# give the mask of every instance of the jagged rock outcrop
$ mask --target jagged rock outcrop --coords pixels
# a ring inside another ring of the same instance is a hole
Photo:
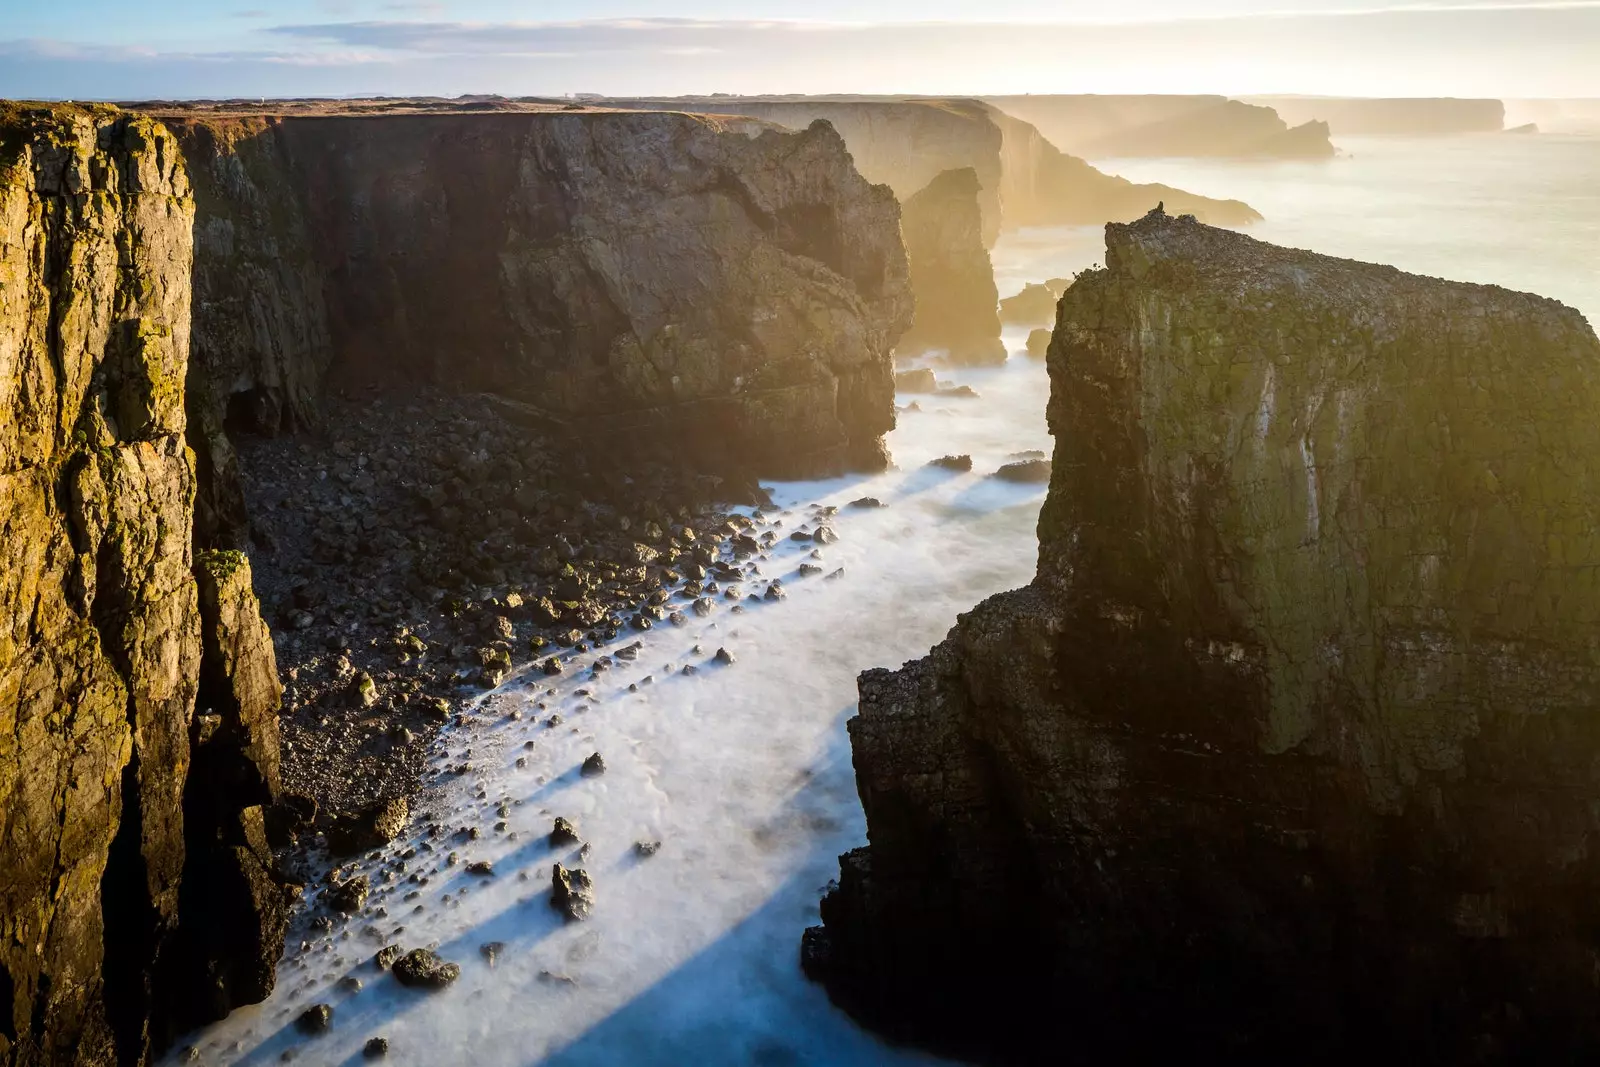
[[[1506,106],[1498,99],[1449,98],[1349,98],[1306,96],[1246,97],[1248,102],[1273,108],[1287,122],[1297,124],[1313,121],[1326,122],[1334,135],[1381,135],[1438,136],[1477,132],[1496,132],[1504,127]]]
[[[688,116],[547,110],[474,114],[223,116],[165,112],[204,191],[196,231],[197,337],[218,407],[249,426],[270,429],[307,419],[326,366],[339,381],[404,376],[488,391],[531,405],[551,427],[581,433],[587,447],[673,448],[702,467],[771,476],[809,476],[883,465],[881,437],[893,424],[889,351],[909,324],[912,307],[895,199],[859,176],[836,133],[822,126],[796,133]]]
[[[1345,1062],[1362,1054],[1440,1063],[1581,1061],[1600,1048],[1595,960],[1600,953],[1600,707],[1600,423],[1600,342],[1577,311],[1538,297],[1282,249],[1186,220],[1155,215],[1107,230],[1107,268],[1082,275],[1063,297],[1049,357],[1056,452],[1034,583],[981,604],[924,661],[862,675],[860,714],[849,723],[870,845],[847,855],[802,959],[845,1006],[906,1038],[944,1043],[992,1060],[1053,1061],[1066,1041],[1077,1055],[1129,1063],[1155,1053],[1265,1062]]]
[[[1212,95],[1147,95],[1143,96],[1038,94],[987,98],[987,102],[1032,125],[1062,151],[1090,158],[1150,157],[1327,158],[1334,154],[1327,124],[1310,119],[1292,128],[1272,108]]]
[[[185,841],[198,808],[210,819],[246,819],[231,797],[210,794],[190,773],[207,756],[192,749],[195,699],[203,677],[226,679],[231,673],[210,651],[219,630],[204,620],[190,559],[195,471],[185,444],[184,380],[189,350],[191,233],[195,209],[177,144],[157,122],[108,109],[6,107],[0,111],[0,524],[9,554],[0,572],[0,1009],[0,1064],[137,1064],[200,1010],[191,1000],[218,945],[195,938],[214,910],[251,909],[225,885],[194,901]],[[233,660],[256,685],[272,668],[238,645]],[[266,944],[260,957],[269,987],[278,944]],[[266,732],[248,758],[275,758]],[[243,610],[232,610],[234,629],[244,626]],[[258,879],[251,891],[273,896]]]
[[[998,295],[991,261],[982,237],[978,175],[970,167],[945,172],[905,202],[902,212],[902,227],[916,307],[912,328],[900,341],[899,352],[908,353],[925,348],[940,348],[955,362],[984,365],[1003,363],[1007,359],[998,311]]]

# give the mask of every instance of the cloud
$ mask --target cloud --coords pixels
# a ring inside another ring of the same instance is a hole
[[[334,20],[266,26],[242,39],[252,50],[164,53],[33,40],[0,42],[0,94],[131,97],[146,95],[293,95],[379,91],[393,95],[495,92],[514,96],[596,91],[620,96],[725,92],[935,93],[1086,92],[1355,93],[1361,95],[1592,96],[1594,55],[1600,54],[1600,0],[1559,3],[1439,3],[1154,21],[1005,23],[996,21],[883,23],[796,20],[651,18],[481,23],[427,19]]]

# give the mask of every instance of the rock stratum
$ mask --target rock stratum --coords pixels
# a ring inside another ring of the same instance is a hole
[[[1600,343],[1578,312],[1543,298],[1282,249],[1187,220],[1157,215],[1107,229],[1107,268],[1084,274],[1064,295],[1048,356],[1056,449],[1034,583],[977,606],[925,660],[864,674],[850,734],[870,845],[847,855],[801,958],[844,1006],[891,1033],[997,1061],[1054,1061],[1066,1050],[1121,1062],[1172,1051],[1258,1061],[1343,1062],[1362,1052],[1439,1063],[1566,1061],[1591,1056],[1600,1043],[1596,1021],[1600,722],[1600,429]]]
[[[185,376],[189,357],[193,202],[177,142],[159,123],[107,109],[6,107],[0,114],[0,522],[9,556],[0,573],[0,1028],[0,1064],[139,1064],[175,1033],[267,993],[283,937],[284,903],[263,833],[263,807],[277,799],[277,674],[243,557],[195,557],[192,550],[196,466],[186,445]]]
[[[1041,94],[985,98],[988,102],[1008,114],[1029,123],[1063,151],[1090,158],[1156,157],[1327,158],[1335,154],[1327,123],[1308,119],[1291,128],[1273,108],[1218,96],[1147,95],[1143,96]]]

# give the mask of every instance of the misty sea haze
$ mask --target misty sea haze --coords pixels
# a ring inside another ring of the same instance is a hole
[[[1007,327],[1008,365],[989,371],[934,367],[942,380],[973,387],[979,399],[900,396],[899,427],[887,438],[898,468],[881,475],[772,486],[785,531],[817,525],[811,504],[841,507],[831,522],[842,540],[820,549],[824,570],[845,569],[836,582],[797,574],[816,545],[780,539],[764,574],[783,579],[789,598],[645,633],[643,653],[600,679],[520,675],[486,698],[486,732],[447,731],[439,741],[438,764],[472,760],[474,774],[438,779],[414,805],[446,827],[490,824],[502,799],[521,840],[485,837],[470,856],[494,861],[495,878],[475,880],[454,868],[420,888],[398,881],[375,894],[406,947],[433,943],[465,969],[454,993],[436,998],[402,989],[367,963],[377,944],[357,935],[323,952],[297,952],[304,928],[293,929],[275,995],[194,1037],[204,1062],[274,1063],[292,1046],[303,1063],[359,1063],[365,1036],[387,1035],[392,1064],[556,1064],[871,1065],[939,1062],[921,1053],[890,1049],[847,1019],[798,970],[798,943],[841,852],[865,842],[845,723],[854,710],[857,672],[923,655],[961,613],[986,596],[1027,582],[1035,569],[1035,525],[1045,486],[1001,484],[986,476],[1018,452],[1052,447],[1045,427],[1046,371],[1023,352],[1027,328]],[[1494,283],[1556,297],[1600,319],[1600,138],[1498,135],[1420,141],[1335,138],[1347,155],[1325,163],[1244,163],[1184,160],[1096,161],[1110,172],[1251,202],[1267,219],[1249,232],[1266,240],[1462,280]],[[1100,227],[1024,231],[1004,237],[993,254],[1001,294],[1097,263],[1104,254]],[[572,819],[596,850],[580,862],[596,879],[597,908],[589,921],[565,926],[546,904],[551,862],[570,858],[542,841],[555,814]],[[294,1016],[317,1001],[332,1002],[342,1024],[308,1047],[294,1032]],[[686,678],[672,669],[726,647],[738,662]],[[971,474],[929,469],[928,461],[952,452],[972,455]],[[604,753],[606,775],[585,779],[574,769],[592,751]],[[348,973],[372,987],[355,999],[335,986]],[[502,711],[538,700],[548,708],[515,722]],[[503,942],[494,970],[478,965],[483,943]],[[630,845],[659,839],[661,851],[641,860]],[[845,505],[867,495],[887,506],[868,510]],[[566,717],[560,729],[540,725],[551,711]]]

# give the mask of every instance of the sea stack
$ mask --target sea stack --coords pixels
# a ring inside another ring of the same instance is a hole
[[[1002,340],[997,291],[991,260],[983,240],[978,175],[971,167],[944,172],[902,206],[902,230],[916,305],[912,328],[900,341],[898,351],[909,354],[928,347],[945,349],[951,362],[984,365],[1002,364],[1008,356]]]
[[[1107,229],[1107,267],[1084,274],[1064,295],[1048,356],[1055,455],[1034,583],[978,605],[925,660],[864,674],[850,734],[870,845],[848,854],[801,956],[848,1010],[897,1036],[1001,1062],[1063,1050],[1124,1061],[1154,1053],[1339,1063],[1366,1053],[1440,1063],[1573,1060],[1600,1049],[1595,961],[1600,949],[1600,429],[1600,344],[1580,313],[1548,299],[1279,248],[1191,220],[1156,214]]]

